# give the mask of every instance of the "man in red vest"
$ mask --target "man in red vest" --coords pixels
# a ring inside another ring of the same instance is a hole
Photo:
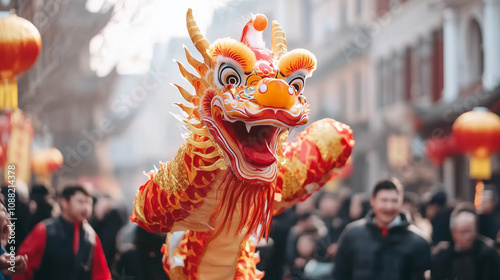
[[[30,279],[37,280],[41,279],[62,280],[72,279],[79,280],[110,280],[111,277],[99,238],[87,221],[92,211],[92,198],[85,188],[78,184],[65,186],[61,195],[61,204],[62,212],[61,216],[47,219],[37,224],[21,245],[18,251],[19,256],[25,254],[29,257],[25,273],[14,276],[13,280],[21,280]]]

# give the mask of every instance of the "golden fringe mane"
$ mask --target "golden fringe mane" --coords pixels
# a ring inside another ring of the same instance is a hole
[[[246,229],[244,239],[248,239],[252,234],[256,234],[257,240],[261,239],[264,234],[267,239],[271,222],[274,200],[274,193],[275,183],[267,184],[245,182],[237,178],[233,174],[229,174],[222,183],[225,187],[217,192],[217,204],[213,211],[208,223],[212,225],[217,224],[211,238],[215,238],[221,234],[226,229],[228,233],[235,213],[239,213],[240,218],[235,232],[238,234]],[[260,230],[258,226],[262,226]]]

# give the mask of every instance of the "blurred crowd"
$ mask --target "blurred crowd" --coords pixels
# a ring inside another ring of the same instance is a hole
[[[100,193],[92,193],[91,188],[77,183],[63,185],[61,192],[57,193],[44,185],[33,185],[29,193],[22,187],[16,189],[15,206],[9,205],[14,211],[11,218],[7,207],[8,186],[2,186],[2,209],[0,209],[0,225],[2,240],[2,254],[0,258],[0,279],[73,279],[67,275],[78,273],[79,267],[65,271],[60,268],[65,266],[64,260],[69,258],[71,263],[77,263],[80,255],[83,263],[89,260],[94,268],[82,268],[82,275],[74,279],[149,279],[153,280],[168,279],[162,267],[162,255],[160,250],[167,234],[152,234],[129,222],[127,204]],[[9,256],[11,244],[17,254],[15,266],[10,264]],[[63,271],[60,278],[45,271],[47,267],[51,270]],[[90,240],[90,252],[85,252],[85,238]],[[64,256],[65,251],[70,252],[73,247],[75,256]],[[94,232],[98,236],[94,239],[86,237]],[[94,272],[98,262],[104,267]],[[81,233],[79,238],[73,236],[74,231]],[[60,257],[53,257],[49,254],[51,250]],[[15,240],[8,241],[9,231]],[[9,272],[11,266],[15,267],[15,273]],[[86,270],[90,274],[88,278],[84,276]],[[75,245],[75,239],[79,239],[79,245]],[[55,232],[51,233],[51,227],[55,227]],[[73,227],[73,223],[83,228]],[[65,244],[65,239],[69,239],[69,244]]]
[[[401,211],[418,230],[418,234],[428,241],[432,252],[430,270],[425,272],[425,279],[432,279],[438,279],[500,279],[500,207],[497,194],[492,187],[483,193],[481,205],[477,210],[471,204],[458,201],[449,201],[444,190],[437,187],[421,195],[405,191]],[[306,200],[297,204],[273,219],[270,236],[274,243],[272,255],[267,263],[261,265],[261,269],[266,271],[265,280],[278,279],[334,279],[332,273],[335,267],[339,244],[339,240],[347,225],[368,217],[372,212],[370,200],[372,193],[353,193],[346,186],[333,193],[322,191],[315,193]],[[486,254],[495,254],[484,258],[481,246],[489,247]],[[468,252],[472,255],[464,261],[460,259]],[[455,224],[449,224],[453,216],[457,216]],[[375,278],[369,279],[402,279],[401,277],[389,278]],[[458,213],[469,212],[472,217]],[[338,279],[358,279],[354,277]],[[481,278],[477,276],[476,272],[481,274]],[[482,241],[479,246],[477,239]],[[359,243],[364,240],[355,240]],[[481,264],[485,267],[476,267]]]
[[[0,259],[0,279],[36,279],[36,272],[29,266],[42,267],[60,266],[60,262],[46,263],[49,246],[54,246],[60,251],[67,245],[69,254],[74,250],[75,263],[80,255],[82,264],[88,261],[89,267],[101,267],[97,273],[84,265],[80,268],[74,268],[90,275],[103,274],[103,278],[90,277],[89,279],[125,279],[146,280],[168,279],[162,267],[162,255],[160,251],[166,235],[147,232],[128,221],[128,205],[103,194],[93,193],[78,183],[65,188],[57,195],[52,189],[42,185],[33,185],[30,192],[16,191],[15,220],[10,217],[6,200],[2,200],[0,212],[0,233],[2,248]],[[343,277],[334,278],[335,266],[339,264],[339,246],[345,262],[351,252],[345,248],[368,240],[356,240],[351,245],[344,238],[346,227],[354,222],[365,221],[373,217],[372,200],[376,193],[352,193],[350,188],[342,187],[333,192],[322,190],[273,218],[268,240],[263,240],[258,247],[261,260],[257,267],[265,273],[264,280],[277,279],[343,279]],[[480,279],[498,279],[500,263],[500,207],[497,194],[492,188],[484,191],[480,207],[457,201],[450,201],[443,190],[436,188],[423,195],[405,192],[403,203],[397,210],[404,214],[403,220],[415,227],[419,236],[429,244],[430,259],[425,279]],[[15,260],[8,259],[12,244],[17,255]],[[9,271],[10,261],[14,261],[17,272]],[[3,197],[8,197],[8,186],[2,188]],[[15,230],[14,242],[9,242],[9,235]],[[98,236],[92,238],[92,231]]]

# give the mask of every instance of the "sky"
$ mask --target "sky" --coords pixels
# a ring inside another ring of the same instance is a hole
[[[183,37],[187,36],[185,25],[185,16],[188,8],[193,8],[196,20],[202,32],[206,34],[206,29],[211,22],[214,10],[227,4],[228,0],[145,0],[87,0],[86,7],[89,12],[98,13],[108,12],[114,5],[112,18],[106,27],[92,39],[89,45],[91,69],[99,76],[106,76],[116,65],[118,74],[124,75],[133,74],[143,74],[148,71],[153,54],[152,46],[156,43],[166,42],[173,37]]]

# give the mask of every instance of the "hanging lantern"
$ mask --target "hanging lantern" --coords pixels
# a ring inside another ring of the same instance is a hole
[[[470,166],[470,178],[487,179],[491,178],[490,155],[500,150],[500,117],[484,108],[476,108],[472,111],[466,112],[457,118],[453,125],[453,134],[458,145],[463,151],[472,155]]]
[[[12,11],[11,14],[0,18],[0,110],[18,107],[18,100],[17,75],[22,74],[32,67],[36,61],[41,49],[41,37],[39,32],[35,26],[27,20],[17,16]]]
[[[465,152],[471,154],[469,174],[471,178],[477,178],[475,197],[474,201],[476,208],[479,208],[482,202],[482,195],[484,188],[483,179],[489,179],[491,176],[491,169],[490,156],[500,150],[500,117],[484,108],[474,108],[473,110],[463,114],[456,119],[453,125],[453,135],[458,146]]]

